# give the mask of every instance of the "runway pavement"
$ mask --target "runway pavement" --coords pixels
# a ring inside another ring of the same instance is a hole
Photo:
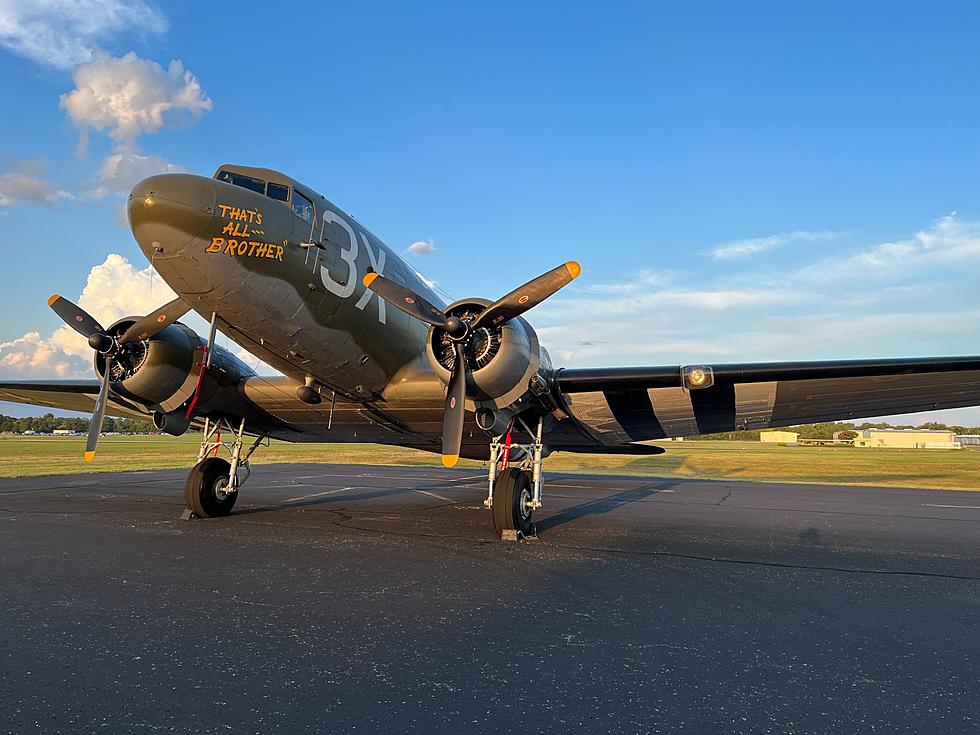
[[[0,480],[0,732],[402,732],[965,733],[980,730],[980,493],[564,475],[549,477],[537,542],[505,543],[492,537],[483,476],[471,470],[325,465],[258,466],[229,518],[181,522],[183,472],[151,472]]]

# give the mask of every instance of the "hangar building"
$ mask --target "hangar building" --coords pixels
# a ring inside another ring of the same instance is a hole
[[[924,449],[958,449],[962,446],[956,441],[954,433],[950,431],[910,429],[867,429],[860,432],[854,440],[854,447],[895,448]]]
[[[770,443],[775,443],[794,444],[798,443],[798,438],[799,434],[796,432],[776,430],[764,430],[760,432],[760,441]]]

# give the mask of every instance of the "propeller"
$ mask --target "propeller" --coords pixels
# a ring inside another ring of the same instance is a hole
[[[181,299],[177,298],[139,320],[129,327],[119,340],[120,344],[144,341],[155,335],[185,315],[192,307]]]
[[[93,461],[103,425],[108,401],[112,371],[117,358],[123,353],[127,344],[144,341],[154,336],[188,312],[191,307],[179,297],[137,321],[120,336],[115,338],[109,335],[97,320],[76,304],[56,294],[49,297],[48,304],[65,323],[88,340],[90,346],[105,357],[105,366],[99,393],[89,428],[85,453],[85,462]]]
[[[445,330],[453,342],[455,357],[447,389],[443,431],[442,457],[444,466],[453,467],[458,461],[461,446],[465,411],[466,367],[464,347],[469,336],[478,328],[498,326],[521,315],[546,299],[580,275],[581,267],[576,261],[569,261],[535,278],[499,299],[480,313],[472,324],[463,319],[448,315],[417,294],[405,287],[376,273],[368,273],[363,279],[364,285],[387,302],[412,317],[432,326]]]

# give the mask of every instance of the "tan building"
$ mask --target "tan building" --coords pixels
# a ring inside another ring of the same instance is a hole
[[[854,447],[925,449],[961,449],[961,444],[956,442],[954,433],[950,431],[909,429],[868,429],[860,432],[858,437],[854,439]]]
[[[760,432],[760,441],[768,443],[797,444],[799,435],[797,432],[777,430],[764,430]]]

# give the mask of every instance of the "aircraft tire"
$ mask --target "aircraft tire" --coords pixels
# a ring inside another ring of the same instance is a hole
[[[530,535],[532,530],[531,514],[532,510],[529,506],[532,496],[531,482],[529,473],[518,468],[510,468],[499,474],[495,481],[493,493],[492,518],[495,531],[499,535],[506,530],[516,530],[525,535]]]
[[[226,483],[230,473],[230,463],[223,458],[209,457],[196,464],[189,473],[185,486],[185,504],[200,517],[218,517],[228,515],[234,506],[239,492],[222,493],[220,483],[223,479]]]

